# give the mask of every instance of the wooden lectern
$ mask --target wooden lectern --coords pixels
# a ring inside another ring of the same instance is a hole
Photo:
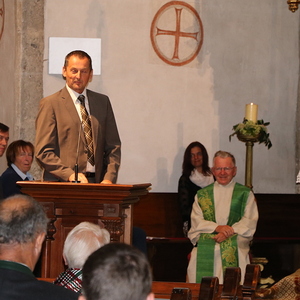
[[[41,277],[56,277],[65,269],[62,257],[62,252],[65,239],[69,231],[75,226],[81,222],[86,221],[102,225],[111,233],[111,242],[118,241],[131,244],[132,236],[132,228],[133,204],[139,201],[140,196],[147,195],[151,183],[127,185],[111,184],[113,185],[54,182],[20,181],[16,183],[21,186],[22,192],[33,197],[43,205],[47,213],[49,220],[47,235],[41,256],[42,261],[41,272]]]

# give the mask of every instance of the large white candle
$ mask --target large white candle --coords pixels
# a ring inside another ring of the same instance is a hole
[[[253,103],[249,103],[251,104],[246,104],[245,120],[246,119],[250,121],[253,121],[255,124],[257,121],[258,105]]]

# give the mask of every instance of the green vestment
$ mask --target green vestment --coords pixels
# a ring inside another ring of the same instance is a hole
[[[211,239],[218,233],[214,232],[212,233],[201,233],[198,241],[197,250],[197,257],[196,280],[197,284],[201,282],[203,276],[213,276],[214,270],[214,256],[215,240]],[[250,190],[249,188],[243,185],[235,183],[231,201],[230,212],[227,225],[231,226],[239,221],[243,216]],[[224,275],[224,270],[228,267],[239,267],[238,258],[237,234],[235,234],[223,241],[220,245],[223,273]],[[214,183],[198,191],[197,194],[199,206],[202,210],[204,219],[208,221],[216,222],[215,218],[214,197]]]

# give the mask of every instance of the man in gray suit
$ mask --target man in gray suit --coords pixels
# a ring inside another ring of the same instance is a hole
[[[93,76],[92,62],[90,56],[84,51],[76,50],[68,54],[65,59],[65,63],[63,69],[63,76],[66,80],[66,86],[61,90],[56,93],[41,100],[39,111],[36,121],[36,156],[37,160],[44,169],[43,178],[46,181],[73,181],[76,179],[83,183],[92,182],[109,184],[116,183],[121,154],[121,144],[113,112],[109,98],[105,95],[94,92],[86,88]],[[84,128],[85,118],[81,109],[86,109],[87,121],[89,125],[88,129],[90,136],[85,135],[86,128]],[[75,164],[78,164],[78,179],[75,170]]]

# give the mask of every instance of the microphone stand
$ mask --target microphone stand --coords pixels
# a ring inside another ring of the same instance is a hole
[[[74,181],[71,182],[73,183],[78,183],[82,182],[78,180],[78,163],[79,149],[80,135],[82,126],[80,122],[79,132],[78,139],[77,148],[76,161],[74,169],[75,175]]]
[[[79,183],[82,182],[78,180],[78,163],[76,163],[74,168],[75,174],[75,180],[71,182],[75,183]]]

